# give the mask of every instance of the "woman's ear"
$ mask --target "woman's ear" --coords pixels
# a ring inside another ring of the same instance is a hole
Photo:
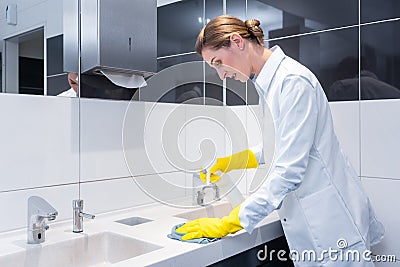
[[[233,33],[230,37],[231,45],[235,45],[241,50],[245,49],[244,48],[244,39],[239,34],[235,33]]]

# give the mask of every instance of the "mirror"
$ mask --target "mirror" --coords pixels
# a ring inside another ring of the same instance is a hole
[[[46,6],[46,10],[32,17],[22,15],[26,8],[21,4],[12,4],[16,19],[12,21],[6,20],[2,21],[0,36],[1,44],[0,51],[1,75],[0,79],[1,85],[0,92],[16,94],[30,94],[46,96],[61,96],[74,97],[78,95],[73,85],[78,82],[76,78],[78,55],[77,48],[78,22],[77,12],[78,2],[62,1],[50,2]],[[117,87],[102,78],[97,79],[89,75],[83,74],[82,82],[84,89],[81,94],[83,97],[113,99],[123,99],[130,100],[136,91]],[[65,36],[70,33],[75,34],[71,44],[65,43]],[[73,70],[66,65],[72,57],[75,64]],[[65,58],[65,50],[72,50],[72,52]],[[37,13],[36,8],[29,8],[30,12]],[[102,2],[112,4],[111,0]],[[155,15],[157,9],[153,8]],[[120,16],[125,19],[128,16]],[[155,48],[157,43],[153,42]]]
[[[17,34],[11,37],[4,39],[2,53],[2,92],[17,94],[23,94],[44,95],[45,91],[44,72],[45,74],[44,63],[44,28],[40,27],[23,33]]]
[[[1,22],[0,41],[0,64],[1,62],[0,88],[2,93],[31,95],[54,96],[71,88],[68,82],[67,73],[63,71],[63,8],[59,6],[59,1],[54,1],[45,5],[45,9],[40,5],[34,5],[26,3],[12,4],[6,6],[7,14],[7,19],[3,18]],[[26,15],[24,12],[35,14],[34,16]],[[8,19],[10,17],[16,18],[14,20]]]

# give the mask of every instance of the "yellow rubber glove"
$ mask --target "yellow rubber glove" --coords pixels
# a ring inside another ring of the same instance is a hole
[[[214,183],[218,181],[221,177],[215,172],[220,171],[226,173],[232,170],[243,169],[254,168],[258,168],[258,163],[255,155],[250,149],[246,149],[246,150],[239,152],[227,157],[223,158],[217,158],[216,162],[210,169],[210,181]],[[206,182],[206,174],[202,172],[202,168],[200,171],[200,179],[204,182]]]
[[[182,240],[188,240],[192,239],[205,237],[210,238],[221,238],[225,236],[230,233],[234,233],[244,228],[240,224],[239,215],[240,205],[233,209],[229,215],[222,218],[202,218],[191,221],[176,229],[177,232],[185,234],[182,238]]]

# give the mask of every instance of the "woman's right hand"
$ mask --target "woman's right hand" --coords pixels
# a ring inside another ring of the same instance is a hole
[[[243,169],[254,168],[258,168],[258,163],[255,154],[250,149],[246,149],[246,150],[239,152],[227,157],[221,158],[217,158],[216,163],[209,169],[210,175],[210,181],[214,183],[219,181],[221,173],[226,173],[232,170]],[[200,178],[203,182],[207,182],[207,173],[200,169]]]

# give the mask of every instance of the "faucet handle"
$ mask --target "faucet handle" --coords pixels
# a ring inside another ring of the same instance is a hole
[[[96,216],[91,214],[85,213],[83,211],[83,200],[81,199],[75,199],[77,200],[73,200],[73,207],[74,211],[78,212],[77,216],[78,214],[81,218],[82,217],[89,219],[94,219],[95,217]]]
[[[95,215],[90,214],[82,212],[78,213],[81,215],[79,216],[89,219],[95,219]]]
[[[45,218],[49,221],[51,221],[55,220],[58,215],[58,214],[57,210],[56,212],[52,212],[45,214],[40,214],[37,216],[43,217],[41,218]]]

